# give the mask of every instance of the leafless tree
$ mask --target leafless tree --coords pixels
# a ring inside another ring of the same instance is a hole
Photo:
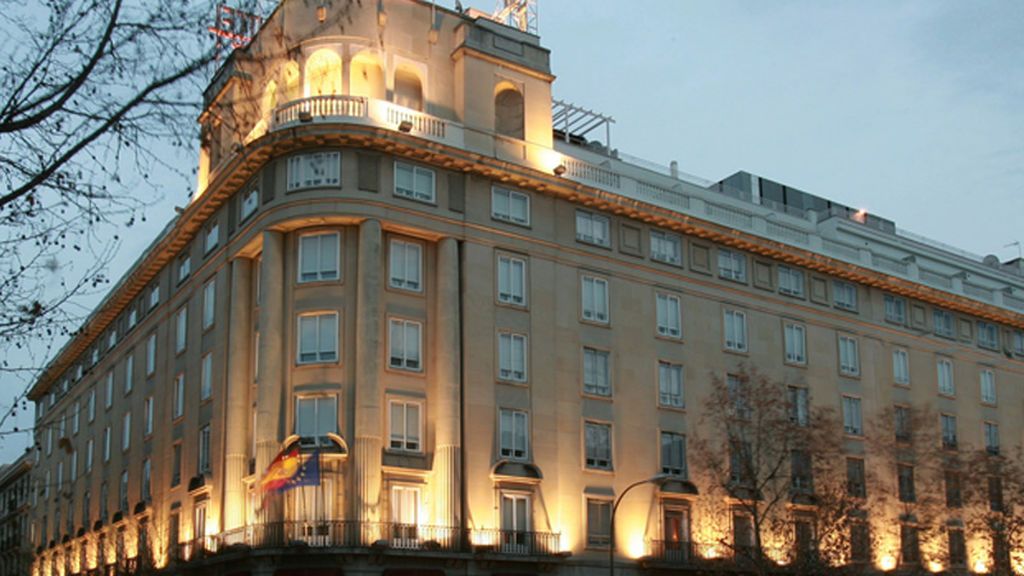
[[[1000,451],[994,448],[984,448],[972,452],[966,458],[973,480],[965,484],[965,530],[979,540],[987,543],[991,554],[990,572],[994,574],[1015,574],[1014,567],[1024,566],[1024,455],[1019,448],[1013,451]]]

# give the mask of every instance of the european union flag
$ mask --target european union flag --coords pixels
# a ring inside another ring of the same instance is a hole
[[[321,481],[320,468],[320,451],[318,449],[313,451],[294,474],[278,490],[282,492],[295,488],[303,486],[314,486],[319,485]]]

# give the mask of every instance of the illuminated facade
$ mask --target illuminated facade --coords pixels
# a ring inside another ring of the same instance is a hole
[[[751,364],[803,391],[806,399],[845,410],[849,444],[863,443],[865,421],[892,404],[927,405],[953,416],[963,442],[1020,445],[1024,338],[1024,284],[1020,263],[982,262],[902,233],[890,222],[742,173],[717,184],[643,166],[565,133],[553,121],[549,56],[536,37],[480,17],[443,10],[426,2],[393,0],[319,6],[295,0],[281,4],[249,47],[229,58],[207,91],[197,193],[54,360],[31,392],[37,411],[32,527],[35,574],[55,576],[118,568],[206,574],[371,573],[400,574],[587,573],[607,566],[610,503],[632,482],[662,472],[673,480],[634,489],[615,517],[619,569],[690,567],[728,553],[724,544],[738,528],[700,516],[701,485],[686,452],[712,379]],[[322,482],[263,502],[257,488],[261,474],[283,447],[322,454]],[[867,560],[885,570],[898,564],[899,534],[878,544]],[[963,565],[988,571],[991,553],[968,538]],[[867,518],[881,532],[899,523],[895,513],[880,509]]]

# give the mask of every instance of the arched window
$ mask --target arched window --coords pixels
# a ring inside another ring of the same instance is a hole
[[[524,104],[522,94],[514,88],[507,86],[498,90],[495,97],[495,131],[500,134],[519,139],[524,139]]]
[[[394,100],[396,104],[419,111],[423,111],[423,95],[422,86],[418,75],[410,70],[403,68],[396,70],[394,81]]]
[[[350,91],[352,95],[361,96],[378,99],[386,99],[385,83],[382,68],[374,57],[364,54],[358,54],[352,59],[350,67]]]
[[[309,96],[342,94],[342,60],[334,51],[327,49],[322,49],[315,52],[306,60],[306,94]]]

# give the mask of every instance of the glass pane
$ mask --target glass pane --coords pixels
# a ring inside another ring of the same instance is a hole
[[[411,450],[419,450],[419,406],[414,404],[408,404],[406,410],[407,424],[406,428],[407,432],[407,447]]]
[[[399,448],[403,447],[405,432],[404,404],[393,402],[390,409],[391,431],[391,448]]]
[[[300,317],[300,333],[299,337],[300,361],[311,361],[316,359],[317,335],[317,321],[316,317]]]
[[[323,279],[333,279],[338,277],[338,268],[337,264],[338,248],[338,242],[339,236],[336,234],[321,235],[320,248],[320,260],[319,265],[320,277]]]
[[[302,437],[310,437],[316,435],[315,412],[315,401],[312,399],[298,398],[296,401],[296,433]]]
[[[329,433],[337,433],[337,397],[329,397],[327,398],[319,398],[317,404],[317,416],[316,435],[323,436]]]

